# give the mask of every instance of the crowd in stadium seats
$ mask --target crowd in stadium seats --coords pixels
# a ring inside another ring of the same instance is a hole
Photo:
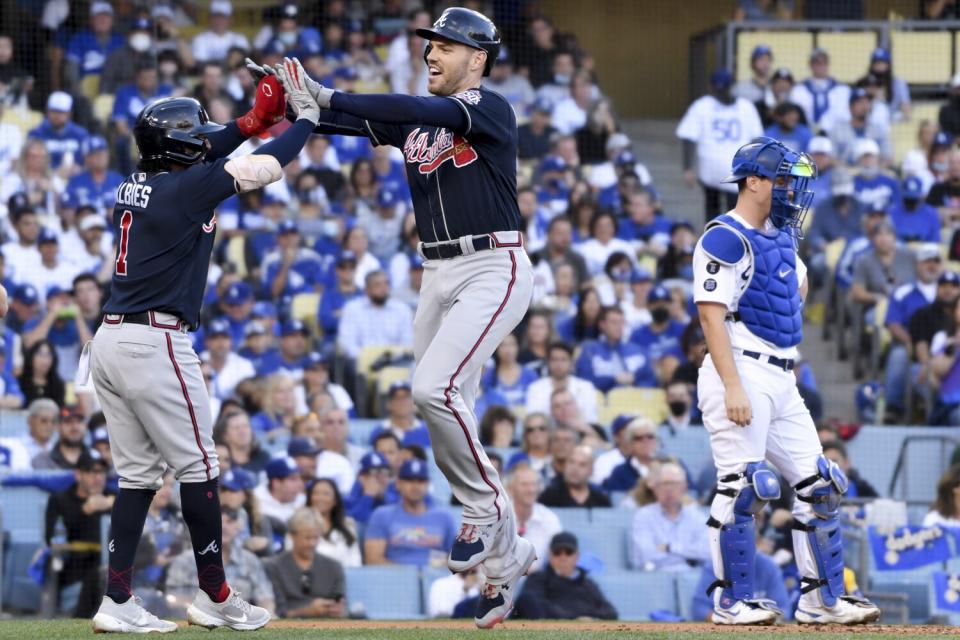
[[[695,227],[665,211],[656,186],[601,87],[592,57],[543,15],[502,24],[507,43],[486,83],[513,104],[519,124],[519,204],[536,278],[532,309],[516,333],[504,339],[482,377],[477,406],[482,440],[508,484],[522,534],[534,542],[542,562],[517,605],[529,617],[617,616],[591,574],[679,569],[712,576],[704,554],[705,515],[697,503],[708,500],[714,484],[713,466],[669,454],[663,443],[700,429],[695,386],[705,342],[690,295]],[[229,199],[216,210],[217,244],[195,346],[210,394],[221,473],[225,567],[229,581],[253,601],[283,617],[360,616],[345,599],[351,569],[380,565],[441,566],[456,532],[455,508],[432,457],[428,430],[414,409],[410,381],[412,325],[423,270],[401,154],[361,138],[315,135],[277,184]],[[271,63],[296,54],[313,76],[342,91],[426,93],[422,41],[412,33],[437,14],[390,0],[369,14],[342,0],[272,6],[261,21],[241,24],[229,0],[213,0],[203,13],[190,1],[69,3],[48,0],[41,15],[24,15],[25,29],[0,35],[0,273],[11,298],[0,339],[0,410],[26,410],[27,433],[0,439],[0,471],[51,491],[44,542],[70,560],[59,573],[60,586],[82,582],[76,613],[85,616],[96,603],[99,553],[73,543],[100,544],[100,520],[116,487],[105,421],[92,386],[73,383],[82,347],[95,331],[114,268],[113,202],[116,185],[137,163],[130,129],[141,107],[160,96],[195,96],[218,122],[228,121],[250,106],[254,85],[242,58]],[[922,380],[910,364],[943,380],[940,402],[947,423],[960,413],[960,366],[953,366],[958,278],[932,257],[916,260],[896,242],[940,242],[940,224],[927,224],[932,211],[951,217],[960,191],[960,159],[949,136],[955,102],[945,105],[941,123],[922,128],[921,147],[904,162],[905,184],[891,178],[890,122],[910,114],[907,87],[889,74],[890,56],[879,49],[869,62],[869,75],[854,89],[830,81],[826,51],[811,54],[812,82],[795,84],[790,70],[774,69],[776,51],[759,47],[752,57],[753,78],[735,86],[729,73],[715,74],[712,100],[739,100],[755,122],[749,136],[766,131],[809,151],[820,168],[821,206],[837,216],[815,216],[804,250],[821,287],[845,263],[851,298],[880,323],[881,298],[900,311],[888,372],[888,408],[897,409],[892,391]],[[167,607],[183,609],[194,593],[195,568],[169,473],[150,508],[133,583],[146,594],[162,589]],[[776,512],[764,526],[761,589],[789,610],[790,538]],[[457,575],[434,582],[427,614],[473,616],[464,602],[477,595],[475,576]],[[586,507],[627,514],[614,530],[624,543],[579,539],[563,527]],[[815,417],[823,410],[810,367],[801,361],[795,372]],[[44,43],[51,64],[27,70],[27,44]],[[722,194],[701,175],[716,215]],[[913,314],[925,314],[939,324],[913,322]],[[832,264],[838,239],[848,247]]]

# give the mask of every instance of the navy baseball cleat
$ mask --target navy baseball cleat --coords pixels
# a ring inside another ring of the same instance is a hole
[[[518,536],[516,544],[516,552],[519,565],[515,573],[508,577],[506,581],[501,584],[485,583],[481,589],[481,595],[475,615],[475,625],[481,629],[490,629],[507,618],[512,611],[516,595],[515,591],[519,580],[528,573],[537,558],[535,549],[532,543],[525,539]]]
[[[510,518],[503,518],[496,522],[488,525],[478,525],[463,523],[452,547],[448,560],[448,568],[454,573],[460,573],[473,569],[481,563],[489,556],[495,545],[495,540]]]

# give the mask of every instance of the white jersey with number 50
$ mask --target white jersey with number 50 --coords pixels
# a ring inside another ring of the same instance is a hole
[[[711,95],[705,95],[691,104],[677,128],[676,135],[681,139],[694,142],[697,146],[699,180],[710,187],[732,192],[736,190],[736,184],[723,184],[719,182],[730,173],[731,162],[737,150],[752,139],[763,134],[763,128],[755,106],[744,98],[736,98],[734,102],[728,105],[721,102]]]

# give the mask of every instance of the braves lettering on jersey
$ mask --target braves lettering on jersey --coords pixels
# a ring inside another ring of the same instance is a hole
[[[191,166],[179,172],[134,173],[123,181],[117,189],[113,219],[117,250],[110,297],[104,306],[104,313],[130,314],[151,310],[177,315],[194,329],[198,326],[200,309],[215,235],[216,219],[213,209],[222,200],[235,192],[233,177],[222,168],[228,160],[221,159]]]
[[[520,229],[520,216],[517,204],[516,177],[517,128],[513,111],[503,96],[479,87],[449,97],[462,107],[467,117],[467,129],[459,133],[445,128],[425,125],[390,125],[367,121],[371,139],[376,144],[389,144],[403,150],[420,239],[425,242],[447,241],[466,235],[477,235],[500,231],[516,231]]]

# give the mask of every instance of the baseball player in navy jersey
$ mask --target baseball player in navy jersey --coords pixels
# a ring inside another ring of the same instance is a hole
[[[425,259],[421,296],[414,322],[414,350],[417,363],[412,382],[413,398],[427,422],[436,462],[447,478],[455,496],[464,505],[463,522],[447,563],[452,571],[461,572],[480,566],[485,580],[475,618],[477,626],[488,629],[503,620],[511,611],[517,582],[536,560],[533,545],[519,537],[510,501],[479,440],[474,409],[482,367],[504,337],[519,323],[530,305],[533,283],[532,266],[523,248],[516,188],[517,129],[513,110],[503,97],[481,86],[482,77],[488,74],[500,49],[500,35],[494,24],[480,13],[461,8],[449,8],[430,29],[417,29],[417,34],[430,42],[423,55],[428,68],[428,87],[433,96],[357,95],[332,91],[308,79],[308,86],[323,109],[317,132],[367,136],[374,145],[391,145],[403,150],[420,240],[419,251]],[[269,72],[250,62],[251,71],[260,74]]]
[[[780,496],[779,480],[764,461],[768,459],[796,491],[793,509],[793,547],[801,582],[801,596],[795,619],[802,624],[861,624],[877,620],[881,611],[871,602],[845,593],[839,505],[848,483],[841,469],[823,455],[814,423],[799,393],[793,368],[802,334],[802,308],[807,289],[806,267],[795,252],[799,229],[814,192],[808,188],[817,171],[811,159],[768,137],[755,138],[736,152],[728,182],[739,186],[736,207],[707,224],[694,252],[695,299],[709,350],[698,378],[698,397],[718,473],[718,488],[708,521],[715,581],[711,586],[714,604],[713,622],[732,625],[773,624],[779,613],[772,601],[755,598],[753,590],[755,545],[754,515]]]
[[[188,622],[210,628],[258,629],[271,618],[267,610],[249,604],[227,584],[223,570],[217,459],[214,446],[207,388],[187,331],[197,328],[216,227],[214,208],[230,195],[261,188],[282,177],[282,167],[297,156],[319,119],[319,107],[299,79],[281,70],[276,77],[259,82],[255,106],[248,114],[225,126],[210,122],[204,109],[192,98],[164,98],[144,107],[137,119],[133,132],[140,154],[138,169],[118,186],[113,219],[117,243],[114,275],[101,326],[85,351],[93,381],[106,418],[114,462],[121,480],[111,519],[107,592],[93,622],[97,632],[171,632],[177,625],[154,617],[131,594],[133,560],[149,505],[167,467],[180,483],[181,509],[192,539],[200,590],[187,612]],[[227,160],[227,156],[249,136],[264,131],[284,114],[284,95],[298,113],[297,120],[282,136],[260,147],[254,154]]]

